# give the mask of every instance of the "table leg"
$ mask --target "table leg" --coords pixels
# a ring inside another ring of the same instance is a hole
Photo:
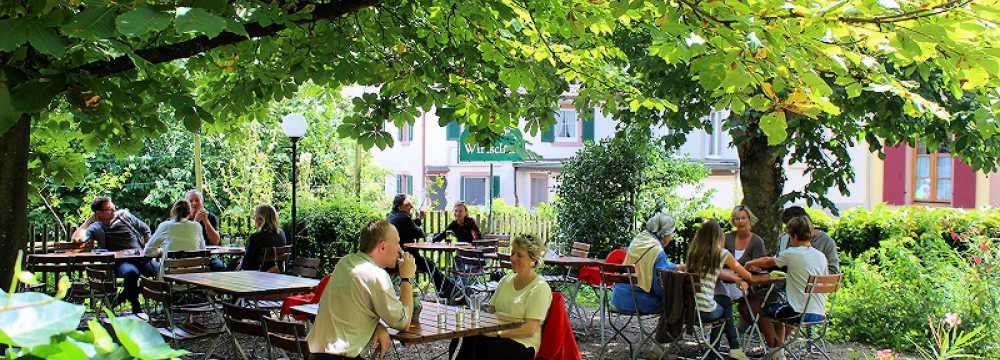
[[[601,288],[601,301],[599,311],[600,309],[600,327],[601,343],[605,345],[605,341],[606,333],[605,335],[606,317],[606,302],[607,292],[602,283]]]
[[[222,340],[224,336],[229,336],[233,341],[241,359],[247,360],[248,358],[236,338],[228,327],[223,314],[221,306],[217,307],[215,305],[216,303],[221,304],[217,299],[216,293],[208,292],[208,294],[210,301],[213,305],[213,309],[222,320],[222,326],[225,334],[220,334],[213,343],[208,352],[206,353],[205,360],[209,360],[215,349]]]

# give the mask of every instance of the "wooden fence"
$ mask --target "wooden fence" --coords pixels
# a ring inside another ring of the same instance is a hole
[[[523,233],[537,236],[547,243],[555,237],[556,224],[555,219],[530,213],[524,214],[513,214],[493,213],[492,225],[484,213],[474,217],[482,232],[492,234],[514,235]],[[448,211],[428,211],[421,226],[424,233],[437,233],[445,230],[453,219],[452,213]]]

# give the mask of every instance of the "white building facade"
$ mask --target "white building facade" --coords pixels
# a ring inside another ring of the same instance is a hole
[[[552,129],[533,136],[524,133],[525,148],[541,156],[542,160],[535,161],[497,160],[501,155],[461,142],[462,129],[453,123],[443,127],[438,124],[438,116],[434,110],[422,114],[413,124],[399,128],[390,123],[385,126],[395,139],[393,147],[383,150],[374,149],[374,159],[379,166],[389,169],[392,175],[385,179],[387,197],[399,193],[412,194],[425,209],[444,209],[459,201],[477,205],[486,204],[488,197],[501,198],[505,203],[528,207],[551,201],[555,193],[562,161],[575,155],[584,145],[585,141],[597,141],[614,136],[617,122],[594,109],[593,120],[585,121],[568,101],[561,105]],[[679,152],[696,161],[702,161],[712,174],[696,188],[683,189],[682,193],[713,189],[712,206],[732,207],[742,200],[738,155],[728,133],[722,130],[722,123],[729,112],[714,112],[710,117],[715,131],[693,130]],[[850,148],[857,178],[850,186],[850,195],[841,194],[834,189],[828,195],[840,209],[858,206],[870,207],[881,200],[881,190],[873,191],[869,177],[872,171],[881,170],[881,162],[868,151],[865,143]],[[804,164],[786,165],[786,192],[802,189],[807,182]],[[656,129],[660,133],[665,133],[666,129]]]

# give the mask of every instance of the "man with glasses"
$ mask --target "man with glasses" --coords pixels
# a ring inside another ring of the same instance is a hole
[[[425,214],[420,210],[415,221],[412,216],[414,208],[411,197],[405,194],[398,194],[393,199],[391,211],[387,216],[387,221],[395,227],[399,235],[401,245],[416,242],[426,237],[420,227]],[[452,304],[459,304],[464,303],[464,299],[459,293],[452,297],[452,293],[455,286],[454,282],[443,274],[432,261],[427,261],[417,250],[403,247],[405,251],[413,255],[416,260],[417,272],[425,272],[429,274],[440,297],[445,298]]]
[[[80,228],[85,230],[82,235],[82,241],[93,242],[95,248],[104,249],[111,251],[130,250],[134,249],[141,251],[145,243],[151,237],[151,231],[147,224],[125,210],[117,211],[110,197],[100,196],[94,199],[91,204],[92,216]],[[138,300],[139,291],[138,284],[139,275],[154,276],[158,273],[159,264],[148,259],[116,260],[115,269],[116,276],[124,278],[124,290],[116,299],[115,306],[128,300],[135,315],[143,311]]]

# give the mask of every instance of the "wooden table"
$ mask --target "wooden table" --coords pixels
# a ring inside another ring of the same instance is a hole
[[[472,326],[471,313],[469,309],[423,301],[423,310],[419,315],[419,322],[410,326],[407,330],[401,331],[390,328],[388,330],[392,338],[399,341],[405,345],[412,345],[491,333],[496,331],[513,329],[523,325],[519,322],[513,323],[503,323],[493,314],[480,312],[480,326],[476,327]],[[299,314],[314,319],[319,309],[319,304],[305,304],[291,307],[292,314]],[[457,312],[464,312],[463,326],[458,328],[453,315]],[[441,328],[437,326],[437,314],[444,312],[448,315],[446,321]]]
[[[556,258],[544,258],[543,260],[544,264],[577,268],[581,268],[587,266],[599,266],[604,260],[590,258],[570,256],[560,256]]]
[[[420,242],[416,243],[408,243],[403,245],[404,248],[425,251],[454,252],[461,248],[471,247],[471,244],[463,242],[450,243],[446,242]]]
[[[150,258],[158,258],[158,256],[147,256],[138,249],[132,249],[128,250],[111,251],[93,252],[70,252],[56,253],[30,254],[29,256],[37,258],[54,259],[69,259],[89,255],[99,255],[114,254],[116,260],[124,260]],[[243,255],[245,251],[242,247],[231,247],[209,246],[206,248],[214,255]]]
[[[308,292],[318,285],[318,280],[274,273],[254,271],[234,271],[232,272],[213,272],[164,275],[164,279],[179,283],[187,284],[207,289],[219,294],[231,295],[237,297],[243,297],[294,292]]]

